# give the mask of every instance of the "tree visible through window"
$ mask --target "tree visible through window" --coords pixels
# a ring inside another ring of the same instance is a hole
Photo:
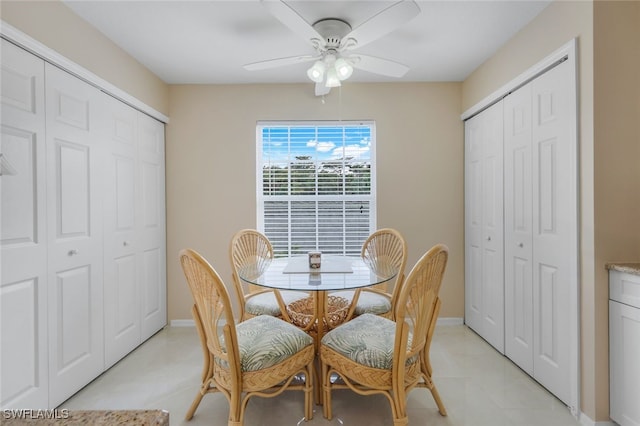
[[[374,148],[375,130],[373,122],[305,123],[272,123],[259,123],[257,127],[257,172],[258,227],[272,242],[276,257],[303,254],[316,249],[328,254],[359,255],[362,244],[375,227],[375,177]]]

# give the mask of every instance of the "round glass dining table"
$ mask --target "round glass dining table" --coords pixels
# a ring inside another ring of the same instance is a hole
[[[362,257],[350,256],[327,255],[323,254],[321,258],[320,267],[316,269],[310,268],[308,256],[298,256],[286,258],[276,258],[265,264],[256,265],[250,264],[240,268],[238,272],[240,279],[250,284],[282,290],[308,291],[313,299],[313,319],[305,329],[307,331],[314,329],[317,349],[324,332],[325,326],[318,326],[323,319],[325,324],[330,324],[327,309],[327,296],[329,291],[352,290],[384,283],[394,278],[398,272],[396,267],[386,264],[383,260],[365,261]]]

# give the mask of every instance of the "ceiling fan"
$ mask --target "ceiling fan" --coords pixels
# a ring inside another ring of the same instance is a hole
[[[340,86],[342,80],[348,79],[355,68],[386,76],[402,77],[409,69],[406,65],[393,61],[372,56],[349,52],[386,35],[419,14],[420,8],[414,0],[400,0],[372,16],[354,29],[346,20],[335,18],[324,18],[310,24],[288,4],[281,0],[260,0],[271,14],[296,33],[308,41],[315,50],[315,54],[294,56],[261,61],[244,65],[245,70],[259,70],[315,61],[307,73],[308,77],[315,82],[315,95],[320,96],[328,94],[332,87]]]

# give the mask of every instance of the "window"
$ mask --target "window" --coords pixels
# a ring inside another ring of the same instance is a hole
[[[272,242],[276,257],[297,255],[316,250],[329,254],[359,255],[363,243],[375,227],[375,128],[373,122],[299,123],[270,122],[257,124],[257,185],[258,227]]]

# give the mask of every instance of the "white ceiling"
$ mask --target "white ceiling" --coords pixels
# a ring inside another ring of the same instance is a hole
[[[244,64],[275,58],[315,54],[311,45],[280,22],[257,0],[171,1],[164,0],[124,1],[120,0],[98,1],[83,1],[63,0],[71,9],[166,82],[172,84],[296,83],[307,82],[306,71],[310,64],[297,64],[270,70],[248,71],[242,68]],[[462,81],[548,5],[551,0],[528,1],[520,0],[465,1],[459,0],[417,0],[421,10],[419,15],[393,32],[354,51],[395,61],[409,66],[411,70],[399,81]],[[354,27],[394,2],[379,0],[368,1],[358,0],[336,1],[286,0],[309,24],[328,17],[344,19]],[[356,69],[349,81],[364,82],[390,82],[399,80]]]

